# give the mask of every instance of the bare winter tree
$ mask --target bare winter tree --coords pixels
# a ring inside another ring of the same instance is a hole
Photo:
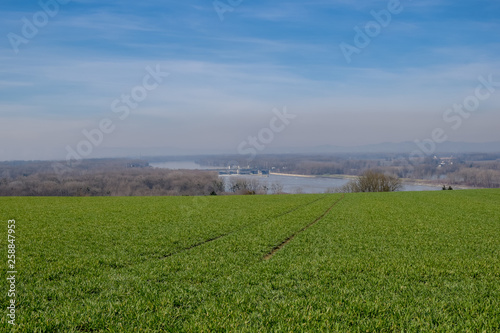
[[[272,183],[270,187],[270,190],[272,194],[282,194],[284,189],[283,185],[281,183],[275,182],[277,183]]]
[[[264,194],[265,191],[258,181],[259,180],[248,178],[235,178],[237,177],[229,179],[229,188],[230,192],[237,194]]]
[[[354,180],[348,183],[341,188],[341,192],[390,192],[400,190],[403,186],[401,181],[397,176],[389,175],[371,170],[369,170],[364,172],[361,176]]]

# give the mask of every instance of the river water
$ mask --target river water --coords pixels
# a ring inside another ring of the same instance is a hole
[[[238,175],[224,176],[219,176],[227,180],[233,178],[245,178],[256,179],[261,184],[269,187],[273,184],[277,183],[283,186],[283,191],[287,193],[323,193],[342,186],[346,184],[349,180],[348,179],[319,177],[307,177],[291,176],[275,175],[273,174],[268,177],[256,176],[242,176]],[[210,170],[210,168],[204,167],[191,161],[178,161],[174,162],[168,162],[150,163],[151,167],[172,169],[176,170],[180,169],[197,170]],[[441,187],[436,187],[420,185],[404,185],[403,191],[428,191],[441,190]]]

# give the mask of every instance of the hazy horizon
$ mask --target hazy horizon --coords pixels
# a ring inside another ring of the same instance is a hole
[[[500,142],[500,61],[498,57],[500,49],[500,3],[492,0],[452,2],[447,0],[425,1],[317,1],[306,3],[295,1],[192,1],[188,3],[169,1],[151,1],[144,3],[125,1],[98,2],[91,0],[43,0],[31,3],[4,1],[0,25],[3,37],[0,46],[2,65],[0,88],[0,160],[36,160],[63,159],[73,152],[84,158],[103,157],[112,150],[146,151],[158,147],[180,152],[220,151],[237,154],[272,152],[291,147],[354,146],[393,142],[432,140],[438,145],[444,142]]]

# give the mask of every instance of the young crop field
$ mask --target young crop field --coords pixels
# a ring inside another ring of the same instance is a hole
[[[0,325],[0,332],[495,332],[500,331],[500,190],[495,190],[303,195],[195,197],[0,198],[0,244],[2,279],[0,305],[3,310]],[[15,303],[14,319],[8,316],[12,299]],[[7,261],[12,252],[15,243],[15,264]],[[15,241],[8,242],[9,230],[14,230]],[[15,274],[15,281],[6,279]]]

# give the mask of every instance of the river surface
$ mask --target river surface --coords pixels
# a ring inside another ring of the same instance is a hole
[[[303,177],[295,176],[269,175],[268,177],[256,176],[230,175],[232,176],[219,176],[227,180],[234,178],[245,178],[256,179],[260,183],[269,187],[273,184],[279,184],[283,187],[283,191],[287,193],[324,193],[338,187],[345,185],[350,179],[319,177]],[[200,170],[221,169],[217,168],[204,167],[192,161],[176,161],[174,162],[166,162],[150,163],[151,167],[179,170],[179,169]],[[421,185],[404,185],[403,191],[428,191],[441,190],[441,187],[437,187]]]

